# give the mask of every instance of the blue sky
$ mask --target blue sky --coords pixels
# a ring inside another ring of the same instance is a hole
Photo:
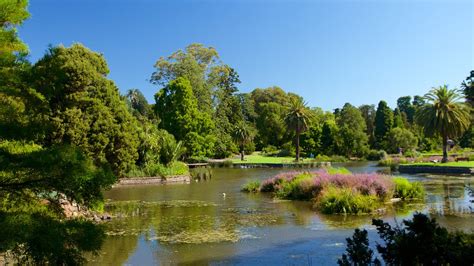
[[[399,96],[423,94],[432,87],[445,84],[456,88],[474,67],[474,5],[472,1],[411,1],[405,0],[337,1],[228,0],[218,1],[100,0],[29,0],[31,17],[20,29],[20,37],[30,46],[31,60],[35,61],[43,55],[49,44],[55,45],[62,44],[68,46],[74,42],[80,42],[93,50],[103,53],[108,62],[111,72],[109,77],[114,80],[122,92],[132,88],[139,88],[152,103],[154,94],[159,88],[148,82],[155,62],[161,56],[166,56],[195,42],[215,47],[221,56],[221,60],[235,68],[239,74],[242,82],[239,87],[242,92],[275,85],[303,96],[310,106],[319,106],[328,111],[349,102],[357,106],[365,103],[374,104],[384,98],[393,108]]]

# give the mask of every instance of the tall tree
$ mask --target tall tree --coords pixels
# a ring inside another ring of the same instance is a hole
[[[461,136],[468,128],[470,124],[470,108],[465,103],[461,102],[462,96],[457,90],[451,90],[449,90],[446,85],[434,88],[428,93],[424,97],[427,103],[421,107],[416,116],[418,123],[423,126],[427,135],[432,136],[438,134],[442,137],[443,149],[443,157],[442,162],[447,162],[448,158],[447,147],[449,138],[453,138]]]
[[[385,101],[380,101],[377,108],[375,119],[375,126],[374,133],[376,141],[376,146],[379,148],[385,148],[383,145],[385,138],[387,134],[393,126],[394,123],[393,114],[392,110],[390,109]]]
[[[31,83],[33,88],[44,96],[45,102],[44,109],[50,115],[51,127],[49,136],[45,141],[46,146],[57,143],[69,143],[80,147],[98,163],[108,163],[118,176],[122,176],[135,162],[137,158],[138,134],[136,130],[136,119],[130,114],[125,103],[120,96],[118,89],[113,82],[106,77],[109,72],[107,64],[103,56],[88,49],[80,44],[74,44],[68,48],[62,46],[50,48],[47,54],[33,66],[31,74]]]
[[[463,147],[467,147],[474,148],[474,70],[470,72],[470,76],[466,78],[466,80],[462,82],[461,87],[464,93],[466,101],[471,107],[471,125],[469,129],[467,130],[463,136],[460,141],[460,145]]]
[[[369,143],[371,147],[374,145],[375,139],[374,132],[375,124],[375,116],[376,112],[375,107],[374,105],[363,105],[359,107],[359,109],[365,121],[366,125],[366,134],[368,135],[369,139]]]
[[[290,130],[294,130],[296,137],[295,141],[296,147],[296,161],[298,162],[300,158],[300,134],[308,129],[310,121],[313,115],[312,113],[306,105],[301,99],[297,98],[292,98],[287,108],[286,114],[284,119],[285,123]]]
[[[179,50],[167,57],[160,57],[154,65],[156,69],[151,78],[151,82],[160,86],[163,87],[172,81],[180,77],[186,78],[189,81],[194,94],[197,99],[197,105],[200,111],[211,113],[212,109],[212,90],[216,84],[212,84],[213,79],[210,78],[209,74],[214,73],[213,68],[221,66],[218,63],[219,56],[216,50],[212,47],[206,47],[201,44],[193,43],[185,48],[185,50]]]
[[[175,136],[176,140],[184,142],[188,155],[193,156],[211,156],[215,140],[211,138],[211,134],[214,129],[214,124],[209,113],[199,111],[197,105],[197,100],[193,93],[190,82],[185,78],[180,77],[172,81],[155,95],[156,103],[154,107],[157,115],[161,118],[160,126]]]
[[[463,90],[466,100],[473,108],[474,106],[474,70],[470,72],[470,76],[466,78],[466,80],[462,82],[462,84],[461,86]]]
[[[409,123],[413,123],[413,121],[415,113],[415,108],[413,105],[411,101],[411,96],[404,96],[397,99],[397,107],[400,112],[405,114]]]
[[[148,102],[143,94],[140,90],[136,89],[129,89],[126,94],[126,98],[130,105],[136,117],[138,114],[143,117],[149,117],[151,113],[151,108]]]
[[[341,147],[341,151],[344,155],[349,157],[354,156],[362,157],[367,153],[368,149],[368,137],[365,132],[366,132],[366,124],[364,119],[359,109],[355,107],[348,103],[346,103],[340,111],[336,119],[340,131],[342,143]]]

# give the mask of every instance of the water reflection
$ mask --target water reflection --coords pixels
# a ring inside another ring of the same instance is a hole
[[[386,211],[376,215],[323,215],[311,210],[311,202],[296,202],[275,200],[268,195],[243,194],[240,189],[243,184],[254,179],[264,179],[285,170],[282,169],[227,169],[213,169],[213,177],[209,181],[186,185],[117,187],[105,194],[111,201],[109,210],[124,218],[115,219],[107,225],[108,237],[100,255],[89,264],[158,264],[194,263],[265,264],[276,262],[287,261],[292,264],[305,260],[327,264],[333,264],[344,249],[344,239],[352,234],[353,227],[370,227],[372,218],[380,218],[390,221],[408,218],[416,211],[429,212],[437,218],[441,224],[450,228],[466,230],[474,230],[473,218],[473,195],[469,193],[472,188],[473,177],[462,177],[418,175],[406,176],[410,179],[422,181],[427,191],[426,202],[403,202],[388,206]],[[373,163],[352,163],[345,166],[354,172],[369,172],[379,170]]]

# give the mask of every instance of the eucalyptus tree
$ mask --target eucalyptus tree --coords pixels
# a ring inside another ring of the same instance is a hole
[[[290,98],[290,102],[287,106],[287,110],[284,119],[285,124],[289,130],[294,130],[296,137],[295,141],[296,147],[296,161],[298,162],[300,158],[300,136],[302,132],[306,131],[309,127],[310,121],[312,118],[313,114],[309,108],[308,108],[306,103],[300,98],[293,97],[295,98]]]
[[[457,89],[450,90],[446,85],[434,88],[428,93],[424,97],[427,103],[420,107],[416,115],[416,118],[419,124],[423,126],[425,132],[428,136],[439,135],[442,137],[443,151],[443,157],[442,162],[448,162],[448,157],[447,148],[449,138],[453,138],[461,136],[469,127],[471,122],[470,107],[465,103],[461,101],[463,97]]]

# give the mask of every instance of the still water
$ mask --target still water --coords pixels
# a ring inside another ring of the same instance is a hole
[[[239,169],[221,168],[213,170],[212,180],[197,183],[159,186],[155,185],[115,187],[104,195],[114,206],[108,210],[121,216],[106,224],[108,235],[99,254],[89,260],[91,265],[178,265],[334,265],[345,249],[345,239],[353,234],[354,227],[367,227],[372,246],[376,237],[375,229],[371,225],[371,218],[381,218],[390,222],[399,222],[405,218],[410,218],[415,211],[429,213],[444,226],[453,229],[474,231],[474,198],[469,188],[474,188],[474,177],[462,176],[427,175],[405,175],[408,179],[422,181],[427,191],[426,201],[422,203],[401,204],[390,206],[384,215],[363,216],[323,215],[312,210],[310,202],[295,202],[274,200],[270,195],[240,193],[241,186],[248,181],[258,179],[263,180],[287,169]],[[345,163],[336,166],[343,166],[354,172],[371,172],[379,170],[374,163]]]

